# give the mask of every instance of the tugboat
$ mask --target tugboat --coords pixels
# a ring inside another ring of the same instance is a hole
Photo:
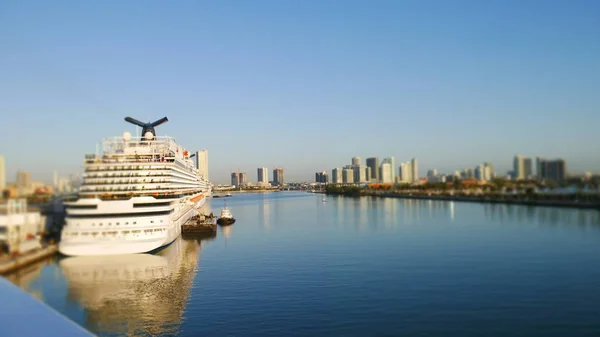
[[[225,206],[221,211],[219,219],[217,220],[217,224],[224,226],[233,224],[235,221],[230,211],[225,204]]]

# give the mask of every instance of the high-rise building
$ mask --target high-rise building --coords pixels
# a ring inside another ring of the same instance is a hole
[[[371,170],[370,180],[376,183],[379,182],[379,157],[372,157],[366,159],[366,166],[370,168]]]
[[[268,169],[264,167],[257,169],[257,182],[260,184],[266,184],[269,182],[268,177]]]
[[[545,160],[539,157],[536,157],[536,175],[537,179],[542,179],[542,161],[544,161]]]
[[[412,181],[415,183],[419,183],[418,162],[416,158],[412,158],[411,161],[411,171]]]
[[[353,177],[354,183],[363,183],[363,184],[367,182],[366,170],[366,166],[358,165],[360,166],[353,166],[354,178]]]
[[[233,172],[232,174],[231,172],[231,185],[234,186],[239,186],[240,184],[239,178],[239,174],[237,172]]]
[[[405,162],[400,165],[399,169],[400,181],[403,183],[413,183],[412,170],[412,166],[410,162]]]
[[[242,172],[238,174],[239,184],[240,186],[244,186],[247,185],[248,181],[247,180],[247,173],[243,172]]]
[[[381,164],[380,171],[381,183],[388,184],[389,184],[393,183],[392,176],[392,172],[393,170],[391,164],[388,162],[384,162]]]
[[[526,158],[521,155],[516,155],[513,160],[513,172],[515,180],[520,180],[529,179],[532,174],[532,163],[531,158]]]
[[[476,166],[473,171],[475,179],[480,180],[484,180],[484,166],[485,165],[481,164],[477,166]]]
[[[388,157],[383,159],[383,163],[387,163],[390,164],[391,168],[391,172],[390,175],[391,179],[391,183],[395,182],[395,158],[393,157]]]
[[[356,156],[352,158],[352,166],[359,166],[361,165],[361,161],[360,157]]]
[[[0,197],[2,193],[2,192],[6,187],[6,176],[5,165],[5,161],[3,156],[0,156]]]
[[[206,150],[202,150],[195,153],[196,165],[199,171],[199,175],[203,177],[207,180],[209,180],[209,176],[208,157],[208,151]]]
[[[334,168],[332,171],[332,182],[335,184],[339,184],[343,183],[343,170],[340,168]]]
[[[324,172],[316,172],[315,175],[315,182],[317,183],[326,184],[330,181],[329,180],[327,172],[323,171]]]
[[[374,182],[373,181],[371,167],[367,166],[364,166],[365,170],[365,174],[367,182],[368,183]]]
[[[29,172],[18,171],[17,174],[17,184],[18,194],[21,196],[27,195],[33,193],[32,183],[31,180],[31,176]]]
[[[532,159],[530,158],[524,158],[524,179],[531,179],[533,175],[532,166]]]
[[[567,175],[567,167],[566,162],[562,159],[557,159],[553,160],[541,160],[540,163],[541,179],[551,181],[557,182],[561,182],[565,180]]]
[[[483,173],[482,180],[489,181],[493,179],[495,175],[494,171],[493,166],[491,163],[487,162],[485,162],[483,166]]]
[[[436,169],[430,169],[429,171],[428,169],[427,176],[429,178],[434,178],[438,176],[438,170]]]
[[[344,170],[343,168],[342,179],[343,183],[349,184],[353,184],[354,182],[354,173],[353,169],[351,169],[345,168]]]
[[[282,168],[275,168],[273,171],[273,181],[274,185],[281,186],[285,185],[284,184],[284,169]]]

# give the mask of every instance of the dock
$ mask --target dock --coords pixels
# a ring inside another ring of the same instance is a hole
[[[46,247],[34,250],[15,257],[5,256],[0,258],[0,275],[5,275],[15,271],[28,265],[43,259],[55,255],[58,250],[58,246],[53,244]]]

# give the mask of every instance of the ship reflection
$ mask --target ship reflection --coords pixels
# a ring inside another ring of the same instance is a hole
[[[103,335],[112,334],[125,335],[172,335],[178,332],[184,310],[193,282],[200,251],[200,243],[196,240],[184,240],[180,237],[171,245],[157,254],[138,254],[115,256],[85,257],[73,257],[60,260],[60,266],[67,280],[69,298],[78,302],[84,307],[87,313],[86,328],[95,333]]]

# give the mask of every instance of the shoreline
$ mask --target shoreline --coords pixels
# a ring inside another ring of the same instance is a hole
[[[460,202],[485,203],[531,206],[554,207],[585,209],[594,209],[600,211],[600,202],[586,202],[570,200],[532,200],[526,197],[515,195],[500,196],[480,195],[475,196],[455,195],[434,195],[408,194],[393,192],[388,192],[378,193],[373,191],[369,192],[363,192],[356,194],[340,192],[324,192],[329,195],[338,195],[354,197],[368,196],[386,198],[392,198],[418,200],[453,201]]]

